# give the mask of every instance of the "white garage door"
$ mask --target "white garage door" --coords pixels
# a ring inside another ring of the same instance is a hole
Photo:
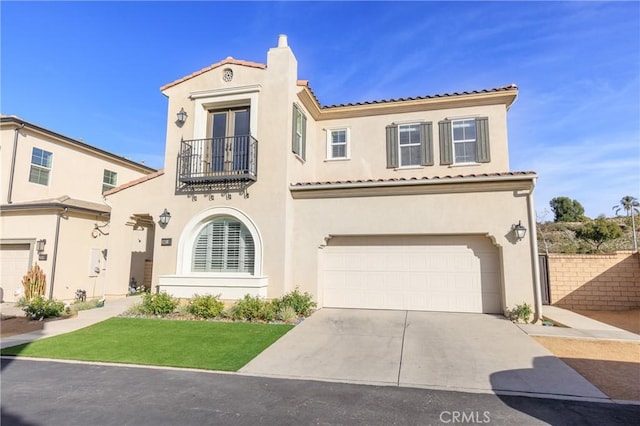
[[[23,276],[28,272],[30,257],[30,244],[0,244],[0,296],[4,302],[15,302],[14,292],[18,289],[22,288],[21,282]]]
[[[324,289],[324,307],[417,310],[486,313],[498,313],[502,311],[499,278],[499,263],[497,250],[485,236],[414,237],[373,236],[369,237],[334,237],[324,249],[320,250],[321,281]]]

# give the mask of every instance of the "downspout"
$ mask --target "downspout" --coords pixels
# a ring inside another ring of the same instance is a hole
[[[13,180],[15,169],[16,158],[18,137],[21,129],[22,130],[26,124],[22,123],[20,126],[15,129],[15,131],[13,147],[10,172],[8,187],[7,203],[10,204],[12,203],[12,194]]]
[[[535,310],[533,324],[537,323],[542,320],[542,303],[541,286],[539,268],[539,255],[537,245],[537,228],[535,220],[535,213],[533,197],[533,190],[534,190],[537,178],[533,178],[531,192],[527,195],[528,211],[529,220],[528,220],[530,232],[529,231],[530,239],[529,237],[531,251],[534,283],[534,296]]]
[[[63,211],[57,214],[56,228],[54,242],[54,248],[52,260],[52,266],[50,286],[49,293],[49,300],[53,300],[53,292],[55,279],[55,275],[57,262],[57,258],[59,238],[60,225],[60,221],[63,215],[64,215],[68,212],[68,208],[65,207]]]

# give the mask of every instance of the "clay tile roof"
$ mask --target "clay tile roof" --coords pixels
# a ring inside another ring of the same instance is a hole
[[[161,92],[162,91],[206,72],[214,69],[224,65],[236,65],[249,67],[261,69],[266,69],[266,64],[254,62],[235,59],[231,57],[227,57],[227,58],[202,69],[179,79],[165,85],[160,88]]]
[[[434,182],[436,181],[445,183],[447,181],[456,179],[477,180],[484,178],[519,177],[534,177],[538,174],[532,171],[515,171],[513,172],[506,172],[486,173],[461,175],[451,175],[428,177],[422,177],[375,179],[352,180],[336,181],[312,182],[301,182],[290,185],[297,188],[306,187],[335,186],[355,184],[405,182],[416,182],[420,181],[427,182]]]
[[[500,92],[517,91],[518,89],[516,84],[511,84],[495,88],[469,91],[458,92],[419,96],[403,98],[397,98],[349,103],[339,104],[324,106],[320,103],[317,97],[306,80],[298,80],[298,86],[306,87],[322,110],[334,108],[358,106],[408,101],[460,96],[479,94]]]
[[[107,196],[119,192],[123,190],[137,185],[155,178],[163,175],[165,170],[161,169],[155,172],[144,176],[132,181],[128,182],[116,187],[104,192],[103,195]]]

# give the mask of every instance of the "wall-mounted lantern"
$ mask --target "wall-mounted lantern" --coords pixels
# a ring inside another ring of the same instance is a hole
[[[36,242],[36,249],[38,253],[40,253],[44,252],[46,244],[46,239],[41,239]]]
[[[159,223],[162,228],[166,227],[168,224],[171,218],[171,216],[170,212],[168,212],[166,208],[165,208],[163,212],[160,214],[159,219]]]
[[[515,235],[518,240],[522,240],[525,237],[527,230],[521,223],[519,220],[518,224],[516,224],[512,225],[512,229],[515,234]]]
[[[185,123],[188,115],[187,114],[183,107],[177,114],[177,122],[181,125]]]

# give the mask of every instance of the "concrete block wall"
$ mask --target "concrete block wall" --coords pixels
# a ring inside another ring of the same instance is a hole
[[[560,307],[576,310],[626,310],[640,307],[640,255],[636,252],[625,251],[612,254],[592,255],[578,255],[550,254],[548,258],[551,304]]]

